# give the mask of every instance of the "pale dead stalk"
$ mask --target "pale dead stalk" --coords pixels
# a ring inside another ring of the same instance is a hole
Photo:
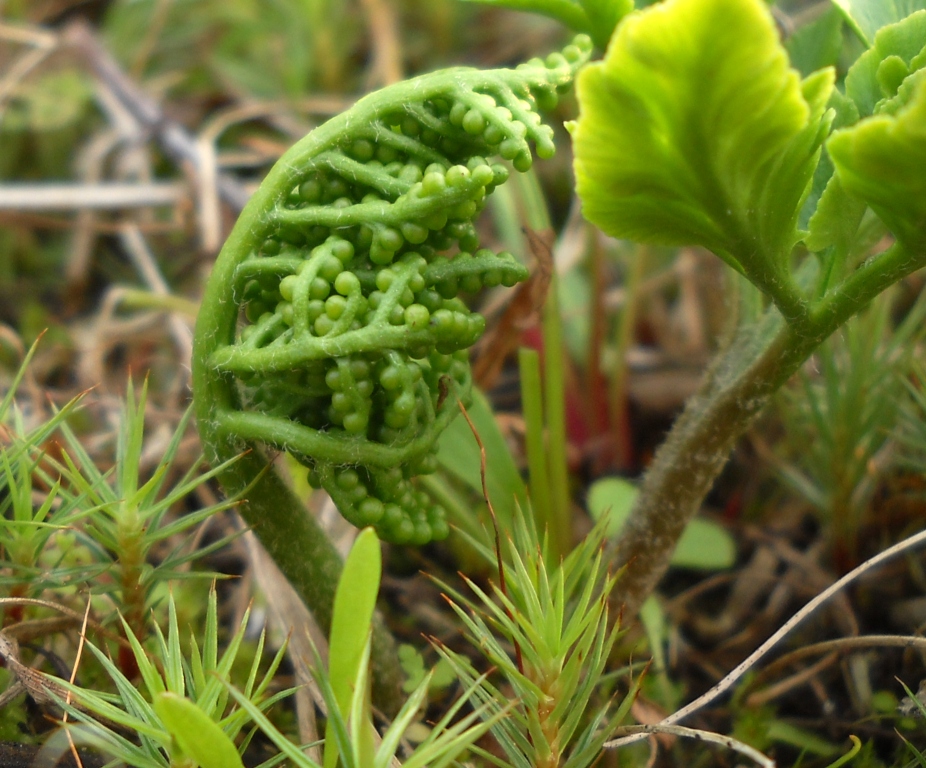
[[[773,648],[787,635],[833,596],[863,575],[898,555],[920,546],[926,543],[926,530],[914,535],[892,546],[861,564],[828,587],[811,600],[760,646],[716,685],[704,694],[666,718],[657,727],[672,726],[694,713],[730,690],[741,677],[750,670]],[[605,748],[617,748],[646,738],[648,732],[637,732],[630,735],[620,736],[605,743]],[[618,733],[626,733],[626,729],[618,729]]]

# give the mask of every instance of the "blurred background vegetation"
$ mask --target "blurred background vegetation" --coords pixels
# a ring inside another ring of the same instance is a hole
[[[552,20],[460,0],[9,0],[0,3],[0,395],[5,390],[29,345],[44,333],[24,390],[36,414],[93,386],[94,393],[73,424],[91,459],[110,465],[127,373],[148,377],[148,413],[154,437],[141,468],[150,468],[186,409],[190,333],[205,276],[244,199],[280,154],[298,138],[372,89],[442,66],[511,66],[562,45],[570,34]],[[922,394],[922,277],[913,276],[829,341],[736,453],[710,502],[712,516],[730,531],[738,544],[735,569],[705,578],[702,571],[675,570],[666,585],[665,616],[649,628],[651,649],[664,642],[674,653],[640,701],[662,712],[678,704],[681,689],[701,690],[834,576],[921,525],[926,513],[926,403]],[[696,250],[643,249],[606,239],[582,222],[573,195],[568,142],[560,123],[575,113],[567,98],[552,121],[561,135],[556,159],[536,164],[543,196],[539,204],[529,188],[496,195],[485,219],[483,238],[532,259],[521,229],[542,208],[559,235],[553,253],[564,342],[566,449],[574,508],[584,507],[590,484],[606,474],[637,475],[737,317],[757,312],[760,299],[710,255]],[[922,663],[914,651],[855,657],[818,670],[809,697],[801,680],[751,707],[728,712],[741,732],[761,743],[777,723],[777,739],[809,754],[831,754],[852,723],[886,712],[888,723],[867,721],[869,736],[890,742],[898,693],[892,677],[901,674],[914,690]],[[926,621],[923,569],[915,563],[865,586],[859,611],[821,619],[822,632],[917,631]],[[776,14],[796,66],[805,72],[833,63],[843,72],[859,46],[827,2],[778,2]],[[488,377],[503,433],[521,469],[526,463],[516,384],[505,374]],[[405,576],[439,557],[433,553],[400,557],[397,571]],[[814,728],[836,707],[843,715],[830,721],[822,745],[795,726]],[[536,316],[513,341],[541,348]],[[391,601],[406,608],[423,602],[393,583]],[[192,429],[177,454],[191,466],[197,454]],[[506,299],[494,293],[481,298],[490,317]],[[215,570],[248,571],[239,562],[209,561]],[[580,532],[590,524],[580,511],[571,522]],[[203,485],[200,507],[216,502]],[[435,617],[414,617],[431,628]]]

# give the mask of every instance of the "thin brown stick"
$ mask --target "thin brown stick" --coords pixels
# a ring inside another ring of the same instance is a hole
[[[0,119],[2,119],[6,103],[26,77],[48,57],[59,45],[58,35],[36,27],[16,26],[4,23],[0,27],[0,39],[22,44],[30,45],[33,49],[20,56],[8,69],[0,81]]]
[[[69,680],[70,684],[74,686],[86,639],[86,631],[88,623],[91,603],[88,598],[83,618],[78,646],[74,663]],[[66,728],[66,734],[69,746],[76,765],[80,768],[84,767],[72,736],[70,730]],[[72,694],[69,689],[64,700],[67,705],[71,705]],[[66,709],[62,719],[62,723],[66,723],[68,719],[68,713]]]
[[[171,292],[139,228],[134,224],[125,224],[122,229],[120,239],[133,265],[151,291],[159,296],[170,296]],[[189,367],[192,354],[192,331],[189,325],[175,313],[169,315],[169,328],[181,357],[181,361],[185,371]]]
[[[499,589],[503,595],[508,596],[505,578],[504,563],[502,555],[500,530],[496,514],[490,499],[487,486],[486,471],[487,460],[484,445],[463,403],[458,399],[458,405],[474,436],[480,452],[480,472],[483,495],[488,507],[494,530],[495,548],[499,577]],[[518,670],[524,675],[523,659],[520,646],[517,641],[513,640]],[[510,608],[506,606],[506,611],[511,619],[515,622],[515,618]]]
[[[821,654],[842,653],[873,647],[915,648],[926,651],[926,637],[907,635],[865,635],[827,640],[798,648],[777,659],[753,678],[749,683],[749,687],[757,687],[765,680],[771,678],[785,668],[805,658]],[[747,706],[756,706],[775,697],[770,692],[779,689],[779,683],[774,686],[751,694],[746,699]],[[787,683],[795,678],[789,678],[782,683]],[[778,691],[777,695],[784,691]]]
[[[167,118],[158,104],[140,89],[124,71],[102,44],[88,24],[83,21],[76,21],[68,25],[61,38],[76,51],[82,55],[96,75],[120,100],[141,126],[153,132],[166,153],[181,166],[199,169],[201,162],[196,141],[181,124]],[[236,210],[241,211],[251,194],[244,185],[229,175],[219,172],[216,177],[217,188],[223,199]]]
[[[371,59],[367,81],[368,87],[377,87],[391,84],[403,80],[402,46],[398,29],[396,9],[390,0],[361,0],[367,17],[371,44]]]
[[[838,660],[838,653],[831,652],[815,663],[784,679],[760,691],[755,692],[746,698],[746,706],[750,708],[757,707],[772,701],[794,689],[813,682],[821,672]]]
[[[51,601],[34,598],[18,597],[0,597],[0,605],[33,606],[48,608],[61,613],[78,623],[83,622],[83,614],[65,606]],[[124,644],[126,648],[131,648],[130,644],[118,635],[107,630],[102,625],[90,620],[89,625],[103,636],[115,642]],[[4,633],[9,636],[16,635],[15,625],[3,629]]]

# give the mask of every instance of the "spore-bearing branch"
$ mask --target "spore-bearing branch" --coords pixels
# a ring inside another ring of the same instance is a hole
[[[373,525],[385,540],[421,544],[448,534],[442,508],[411,483],[415,475],[435,470],[436,439],[456,412],[456,402],[468,400],[471,384],[467,350],[484,331],[484,318],[470,311],[459,295],[524,280],[528,271],[510,254],[481,249],[473,222],[493,190],[507,180],[511,168],[525,172],[532,164],[531,143],[541,158],[553,154],[552,132],[535,110],[553,106],[591,50],[587,39],[580,38],[562,52],[508,71],[449,70],[407,81],[362,99],[348,112],[317,129],[287,153],[273,169],[227,241],[206,292],[198,326],[195,371],[200,428],[216,459],[243,448],[264,445],[289,452],[308,467],[310,481],[325,488],[346,518],[358,526]],[[244,477],[228,484],[240,489]]]

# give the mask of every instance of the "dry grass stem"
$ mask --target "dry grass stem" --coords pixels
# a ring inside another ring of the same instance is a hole
[[[926,543],[926,531],[922,531],[892,546],[861,564],[824,590],[810,601],[760,646],[716,685],[704,694],[666,718],[658,727],[674,725],[729,691],[738,680],[753,667],[788,634],[822,605],[848,585],[888,560]],[[604,744],[609,748],[614,748],[646,738],[647,733],[636,733],[632,735],[618,737]]]
[[[179,182],[145,182],[139,183],[117,182],[86,183],[0,184],[0,210],[35,211],[122,210],[143,207],[178,206],[189,200],[189,190],[186,184]]]

